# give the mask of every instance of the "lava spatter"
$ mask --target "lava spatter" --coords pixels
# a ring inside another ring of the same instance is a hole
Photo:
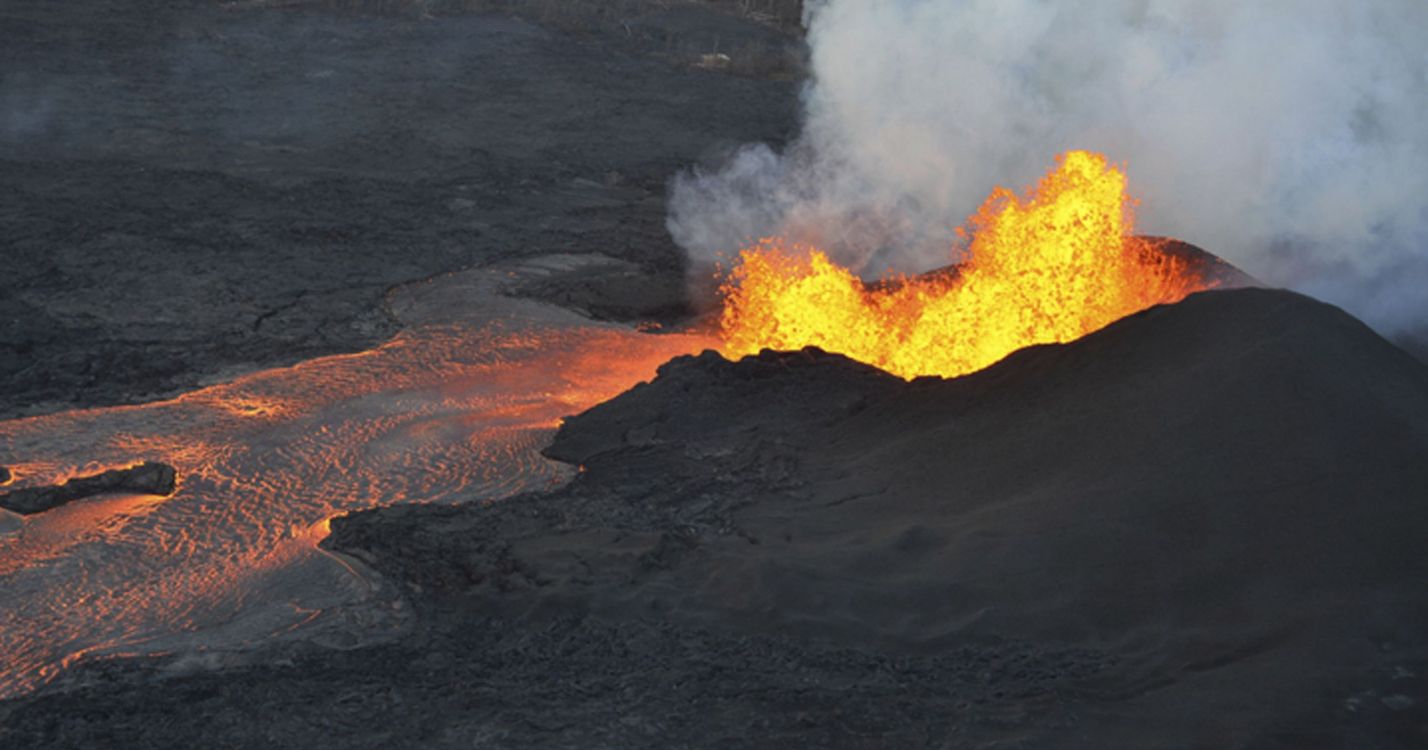
[[[1071,341],[1148,306],[1175,301],[1211,285],[1181,259],[1157,253],[1151,244],[1133,236],[1133,214],[1124,173],[1096,154],[1077,150],[1060,157],[1058,166],[1024,197],[998,187],[970,221],[971,241],[964,259],[953,269],[941,273],[891,279],[871,286],[815,248],[791,246],[772,238],[743,251],[724,289],[725,303],[721,321],[725,354],[737,358],[763,349],[794,350],[810,345],[851,357],[907,378],[925,375],[951,377],[980,369],[1027,345]]]

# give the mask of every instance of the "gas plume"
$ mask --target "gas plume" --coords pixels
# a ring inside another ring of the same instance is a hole
[[[813,76],[804,93],[804,131],[782,150],[750,144],[673,180],[668,229],[696,261],[709,261],[770,235],[818,247],[866,275],[923,270],[955,260],[958,227],[995,185],[1028,185],[1054,154],[1078,148],[1097,149],[1127,168],[1143,232],[1176,236],[1214,251],[1268,283],[1296,288],[1340,304],[1388,331],[1407,328],[1428,319],[1428,84],[1428,5],[1417,0],[1265,0],[1105,0],[1053,3],[1036,0],[823,0],[807,10]]]

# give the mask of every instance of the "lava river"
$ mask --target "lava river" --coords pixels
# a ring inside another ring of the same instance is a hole
[[[400,601],[372,607],[382,583],[359,566],[317,548],[330,518],[345,512],[397,503],[497,499],[563,482],[573,470],[539,455],[559,421],[652,376],[660,362],[718,344],[695,335],[648,335],[500,292],[511,277],[567,272],[588,259],[554,255],[513,269],[464,272],[395,291],[389,304],[407,328],[378,349],[265,371],[158,403],[67,412],[0,423],[0,464],[16,472],[11,488],[43,484],[143,460],[163,461],[177,468],[180,484],[172,496],[109,496],[84,500],[26,519],[0,511],[0,697],[19,695],[56,677],[77,660],[127,654],[172,654],[194,659],[215,659],[284,637],[302,637],[340,647],[401,626]]]

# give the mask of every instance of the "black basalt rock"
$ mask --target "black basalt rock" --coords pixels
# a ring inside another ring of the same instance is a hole
[[[63,484],[19,489],[0,495],[0,508],[24,515],[41,513],[79,499],[101,494],[122,492],[161,495],[172,494],[176,485],[176,471],[171,465],[155,462],[146,462],[130,468],[110,470],[99,474],[71,479]],[[8,479],[8,470],[1,470],[0,481]]]

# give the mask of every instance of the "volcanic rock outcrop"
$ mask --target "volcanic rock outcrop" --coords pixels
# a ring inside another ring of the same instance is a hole
[[[176,482],[176,473],[172,466],[156,462],[146,462],[133,467],[109,470],[98,474],[71,479],[58,485],[17,489],[0,495],[0,507],[22,515],[41,513],[79,499],[107,493],[128,493],[166,495],[173,493]]]
[[[668,363],[655,381],[567,421],[548,454],[585,467],[577,486],[558,500],[461,511],[475,522],[461,546],[501,550],[403,571],[439,591],[488,592],[481,608],[526,614],[572,600],[598,614],[621,619],[653,616],[698,626],[832,641],[892,653],[936,653],[977,638],[1010,638],[1104,651],[1106,664],[1095,676],[1062,686],[1084,704],[1085,724],[1145,748],[1219,737],[1317,744],[1374,712],[1422,715],[1423,674],[1428,609],[1422,541],[1428,534],[1428,370],[1337,309],[1284,291],[1248,289],[1197,294],[1180,304],[1151,309],[1070,345],[1032,347],[968,378],[904,381],[821,351],[771,353],[732,364],[711,353]],[[337,544],[371,544],[367,519],[338,527]]]

